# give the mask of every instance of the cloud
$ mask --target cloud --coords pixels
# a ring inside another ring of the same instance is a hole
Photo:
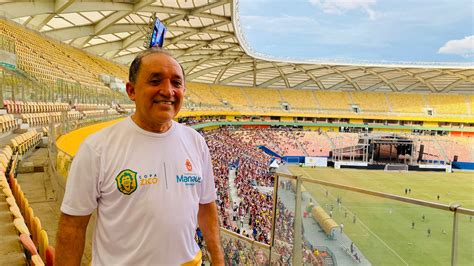
[[[371,8],[371,6],[375,5],[377,0],[309,0],[309,4],[320,7],[324,13],[331,14],[335,14],[339,15],[351,10],[356,10],[361,9],[366,12],[371,20],[375,20],[383,16],[383,14]]]
[[[470,57],[474,57],[474,35],[470,35],[472,36],[467,36],[463,39],[459,40],[451,40],[445,43],[438,51],[439,54],[451,54],[460,55],[467,58]]]
[[[241,21],[245,22],[243,24],[245,29],[251,29],[257,31],[262,31],[278,33],[284,32],[288,32],[306,34],[310,34],[320,27],[319,23],[313,18],[301,16],[281,15],[283,16],[241,16]]]
[[[353,24],[349,27],[334,24],[330,21],[320,21],[314,17],[284,15],[280,16],[244,16],[240,17],[245,36],[248,37],[248,33],[252,32],[256,39],[263,43],[272,41],[276,38],[288,38],[284,42],[301,44],[327,46],[341,45],[346,46],[349,42],[352,46],[365,47],[386,47],[386,39],[381,40],[374,38],[374,30],[366,27],[359,23]]]

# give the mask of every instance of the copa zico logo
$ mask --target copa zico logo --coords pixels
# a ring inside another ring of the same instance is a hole
[[[137,188],[137,172],[135,172],[129,169],[125,169],[120,172],[115,179],[116,181],[117,189],[121,192],[126,195],[129,195],[133,193]]]

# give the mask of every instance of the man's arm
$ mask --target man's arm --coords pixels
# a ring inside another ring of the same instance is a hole
[[[200,204],[198,214],[198,223],[201,230],[208,250],[211,256],[213,266],[214,265],[224,265],[224,256],[222,248],[220,242],[217,207],[214,201],[207,204]]]
[[[55,265],[59,266],[66,265],[80,265],[84,249],[86,232],[87,227],[91,215],[83,216],[72,216],[61,212],[57,234],[55,254]]]

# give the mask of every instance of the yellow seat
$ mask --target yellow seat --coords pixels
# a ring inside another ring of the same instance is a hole
[[[13,194],[10,188],[8,187],[4,187],[6,188],[3,188],[2,192],[8,197],[13,197],[14,199]]]
[[[19,204],[20,209],[23,216],[26,217],[26,214],[29,207],[29,203],[25,196],[24,195],[23,191],[21,194],[21,198]]]
[[[31,231],[32,226],[31,228],[31,226],[32,222],[31,224],[32,219],[36,216],[34,216],[34,212],[32,208],[33,207],[28,207],[28,209],[26,211],[24,218],[27,224]]]
[[[0,130],[2,133],[7,131],[7,125],[4,117],[2,116],[0,116]]]
[[[0,178],[0,188],[2,188],[2,189],[9,186],[7,180],[6,182],[6,178],[4,177],[2,178]]]
[[[26,224],[25,223],[24,219],[22,217],[20,218],[15,218],[13,222],[16,229],[20,234],[25,234],[30,235],[30,231],[28,229]]]
[[[16,205],[16,201],[15,201],[14,197],[10,196],[6,198],[7,205],[8,204],[11,208],[11,206],[15,206]]]
[[[16,139],[14,138],[10,140],[12,147],[13,151],[18,151],[19,145]]]
[[[20,210],[17,205],[13,205],[15,206],[11,206],[9,209],[12,214],[15,218],[19,218],[23,219],[22,215],[21,214]]]
[[[39,255],[34,255],[31,257],[31,261],[34,266],[43,266],[45,265],[43,261]]]
[[[40,219],[37,217],[33,217],[33,218],[31,221],[31,233],[33,241],[37,247],[38,245],[39,247],[39,235],[42,228]]]
[[[39,234],[39,254],[43,260],[46,260],[46,250],[49,245],[49,243],[48,236],[46,231],[42,229]]]

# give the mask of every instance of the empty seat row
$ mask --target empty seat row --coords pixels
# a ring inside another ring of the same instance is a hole
[[[123,109],[135,109],[136,107],[136,105],[134,104],[120,104],[120,107]]]
[[[10,140],[12,149],[15,152],[17,152],[22,155],[27,152],[31,148],[36,146],[41,140],[41,134],[36,131],[35,129],[32,129],[27,132],[17,136],[14,138]]]
[[[108,115],[117,115],[120,113],[115,109],[110,109],[106,111]]]
[[[0,117],[0,121],[1,133],[9,132],[17,127],[17,121],[14,117],[13,115],[8,115],[8,114],[6,115],[1,115]]]
[[[106,110],[110,108],[110,105],[104,104],[84,104],[80,103],[74,105],[75,109],[79,111],[92,110]]]
[[[4,148],[0,150],[0,172],[7,172],[7,171],[9,168],[9,164],[11,159],[13,155],[13,151],[11,147],[9,146],[5,146]]]
[[[28,233],[35,247],[39,249],[31,251],[34,252],[41,258],[41,261],[52,261],[52,259],[48,258],[53,256],[54,252],[53,248],[49,246],[49,240],[46,231],[42,227],[40,219],[35,215],[33,210],[20,187],[15,178],[11,178],[11,186],[13,195],[19,208],[20,213],[24,219],[23,225],[26,223],[26,227],[22,233]]]
[[[68,120],[77,120],[81,119],[83,115],[78,111],[74,110],[70,110],[72,111],[68,111],[67,114]]]
[[[60,112],[52,112],[50,113],[40,113],[26,114],[22,114],[21,117],[23,121],[23,123],[29,124],[31,126],[35,126],[48,124],[51,120],[56,123],[61,122],[61,117],[62,113]],[[80,113],[76,111],[68,111],[68,119],[79,119],[80,117]],[[72,112],[71,114],[69,113]]]
[[[85,118],[96,117],[104,116],[105,114],[104,110],[86,110],[81,112],[84,114]]]
[[[24,102],[20,101],[4,100],[4,105],[8,113],[33,113],[50,112],[54,112],[67,111],[71,109],[69,104],[67,103],[40,102]]]
[[[0,170],[0,200],[4,199],[8,206],[8,208],[12,218],[12,223],[18,234],[18,238],[27,256],[19,254],[18,259],[15,258],[15,260],[26,262],[26,265],[34,265],[36,266],[45,265],[38,251],[39,241],[36,243],[32,240],[33,232],[27,224],[31,224],[31,216],[36,222],[40,222],[38,218],[34,216],[32,210],[27,201],[19,185],[14,177],[14,169],[6,173]],[[15,156],[12,162],[12,167],[16,167],[17,160],[18,156]],[[47,235],[45,240],[45,236],[44,233],[41,239],[43,243],[48,242]],[[51,247],[49,248],[51,256],[54,256],[54,252]],[[24,211],[25,207],[30,209],[31,212]],[[46,252],[44,252],[44,258],[46,258]]]

